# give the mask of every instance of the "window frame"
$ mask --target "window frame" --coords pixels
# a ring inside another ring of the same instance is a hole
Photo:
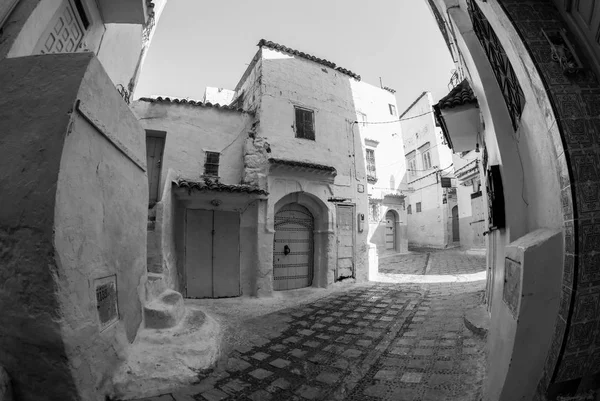
[[[366,174],[368,179],[370,178],[373,180],[377,180],[376,158],[375,157],[375,149],[369,147],[365,149],[365,160]],[[369,157],[370,153],[372,156],[372,158]]]
[[[294,127],[295,137],[300,139],[304,139],[316,141],[315,110],[300,106],[294,105]],[[298,112],[306,113],[310,113],[311,119],[312,137],[306,135],[304,122],[299,123],[298,116]],[[300,134],[299,126],[303,127],[302,128],[302,133]]]
[[[389,111],[392,116],[397,116],[397,110],[395,105],[388,103]]]
[[[417,168],[416,157],[414,156],[410,159],[409,159],[407,164],[408,166],[409,178],[416,178],[417,174]],[[410,165],[414,163],[414,167]]]
[[[205,153],[204,172],[203,176],[205,177],[218,178],[219,176],[220,158],[221,154],[220,152],[210,151],[204,151]],[[216,166],[216,174],[211,174],[208,170],[208,166],[212,167]],[[213,156],[216,155],[217,159],[216,163],[213,161],[209,161],[210,156]]]
[[[422,153],[423,169],[424,170],[428,170],[432,168],[431,155],[431,154],[429,149],[428,149]]]
[[[416,213],[418,213],[422,212],[422,206],[421,202],[417,202],[416,205]]]
[[[412,209],[410,204],[408,205],[406,211],[407,209],[407,214],[412,214]]]

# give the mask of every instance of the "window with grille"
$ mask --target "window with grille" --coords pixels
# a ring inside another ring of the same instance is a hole
[[[389,109],[389,111],[391,115],[396,116],[396,109],[395,105],[389,104],[388,103]]]
[[[204,176],[218,177],[219,163],[220,155],[218,152],[214,152],[206,151],[206,158],[204,168]]]
[[[295,127],[296,137],[311,140],[315,140],[314,114],[313,110],[306,109],[298,107],[295,107]]]
[[[375,160],[374,149],[366,149],[366,154],[367,180],[370,181],[375,181],[377,180],[376,169]]]
[[[412,214],[412,210],[411,205],[408,205],[407,210],[407,214]]]
[[[432,166],[431,159],[431,155],[429,151],[427,151],[422,155],[423,163],[423,169],[426,170],[431,168]]]
[[[416,160],[415,158],[411,158],[408,163],[409,177],[411,178],[415,178],[417,174],[416,169]]]
[[[421,202],[417,202],[416,205],[416,212],[418,212],[416,213],[421,212]]]

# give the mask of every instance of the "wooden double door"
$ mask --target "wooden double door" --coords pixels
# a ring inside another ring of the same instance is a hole
[[[231,297],[240,296],[240,255],[239,238],[240,220],[239,213],[233,212],[193,209],[186,209],[185,261],[186,283],[186,298],[210,298]]]

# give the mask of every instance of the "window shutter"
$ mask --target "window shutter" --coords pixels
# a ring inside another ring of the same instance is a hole
[[[302,114],[304,114],[305,120],[304,124],[305,134],[305,138],[314,140],[315,139],[313,123],[313,114],[310,112],[306,111]]]
[[[303,114],[301,109],[296,108],[295,111],[296,131],[296,136],[300,138],[304,138],[305,137],[304,132],[304,123]]]

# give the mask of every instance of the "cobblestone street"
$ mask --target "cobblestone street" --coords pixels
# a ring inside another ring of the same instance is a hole
[[[485,270],[485,256],[468,254],[466,252],[454,249],[443,250],[439,249],[414,249],[408,254],[397,255],[381,258],[379,264],[379,272],[390,274],[441,275],[473,274]]]
[[[484,340],[472,334],[464,325],[463,318],[465,311],[482,303],[485,280],[465,283],[405,284],[375,283],[350,286],[348,290],[330,295],[308,304],[286,309],[260,317],[251,323],[260,327],[261,321],[278,321],[278,329],[249,345],[241,345],[227,351],[215,370],[199,373],[198,383],[171,393],[147,399],[152,401],[233,400],[395,400],[430,401],[439,400],[478,401],[485,368]],[[445,252],[426,255],[442,268],[443,260],[448,260],[448,270],[463,271],[462,263],[472,263],[468,257],[453,254],[447,259],[442,258]],[[423,263],[423,255],[414,254],[410,260],[416,265]],[[484,269],[480,262],[478,270]]]

